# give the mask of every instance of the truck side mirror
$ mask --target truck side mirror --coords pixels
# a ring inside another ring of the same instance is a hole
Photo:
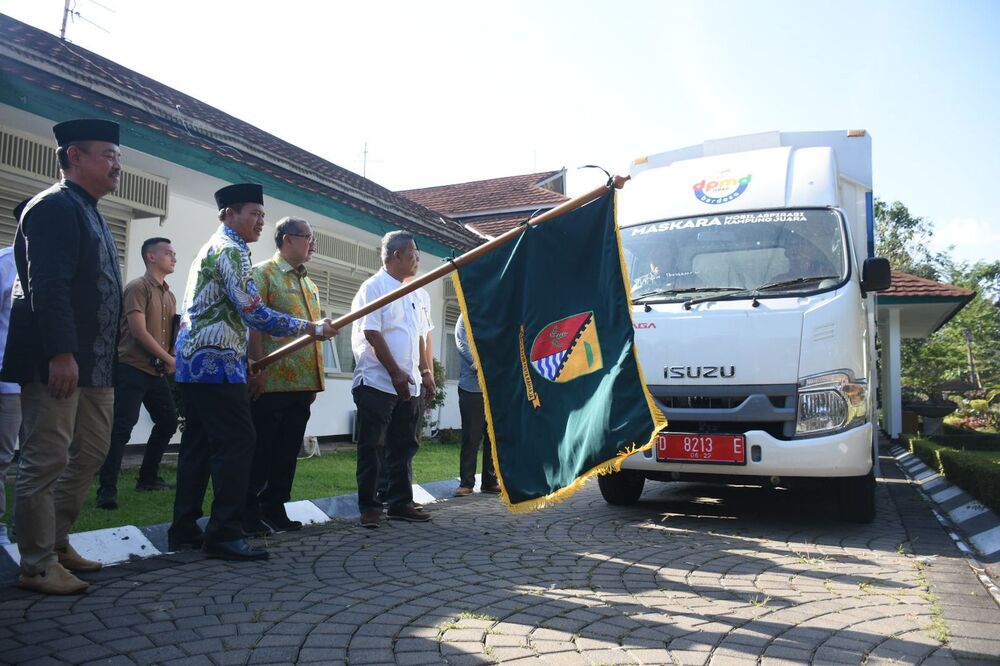
[[[891,270],[889,260],[883,257],[872,257],[865,260],[863,265],[861,287],[862,291],[867,293],[881,291],[887,289],[891,286]]]

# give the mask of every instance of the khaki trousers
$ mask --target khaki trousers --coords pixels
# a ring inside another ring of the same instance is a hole
[[[14,457],[22,421],[20,393],[0,393],[0,518],[6,517],[6,494],[4,487],[9,467]]]
[[[89,488],[108,451],[110,438],[114,398],[114,388],[79,388],[70,398],[56,399],[49,394],[47,385],[35,382],[23,387],[21,398],[23,416],[27,433],[21,449],[15,492],[14,518],[22,572],[29,575],[40,573],[58,560],[54,548],[67,546],[69,532],[81,509]]]

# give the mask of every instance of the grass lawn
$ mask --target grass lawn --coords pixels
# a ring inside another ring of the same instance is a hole
[[[89,491],[82,511],[73,528],[74,533],[124,525],[146,526],[171,521],[174,495],[173,491],[151,492],[136,492],[135,487],[138,469],[124,470],[118,484],[119,509],[115,511],[98,510],[95,506],[96,481]],[[356,493],[356,456],[354,451],[338,451],[299,461],[292,493],[292,501]],[[458,477],[459,444],[444,444],[434,441],[424,441],[413,461],[413,483],[421,483]],[[2,522],[12,523],[13,499],[13,473],[5,487],[8,511]],[[176,477],[176,467],[165,462],[161,467],[161,476],[172,484]],[[212,496],[211,483],[209,484],[204,511],[208,515]]]

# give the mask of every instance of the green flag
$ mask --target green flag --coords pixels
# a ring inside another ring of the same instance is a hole
[[[618,470],[624,456],[651,447],[656,433],[667,423],[645,387],[634,344],[631,308],[615,218],[615,195],[612,191],[578,209],[535,226],[530,226],[516,239],[463,266],[453,275],[483,390],[487,421],[504,502],[515,512],[533,510],[567,498],[591,476]]]

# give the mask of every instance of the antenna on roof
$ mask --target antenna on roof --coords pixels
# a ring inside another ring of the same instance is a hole
[[[365,140],[362,155],[362,177],[367,178],[366,171],[367,173],[367,167],[369,151],[368,148],[368,142]],[[375,162],[381,162],[381,160],[372,160]]]
[[[66,41],[67,24],[70,20],[74,22],[79,19],[93,26],[106,33],[110,32],[102,26],[86,18],[76,9],[77,5],[77,0],[66,0],[64,6],[63,18],[60,33],[60,39]],[[111,13],[116,13],[113,9],[95,0],[88,0],[93,4]]]

